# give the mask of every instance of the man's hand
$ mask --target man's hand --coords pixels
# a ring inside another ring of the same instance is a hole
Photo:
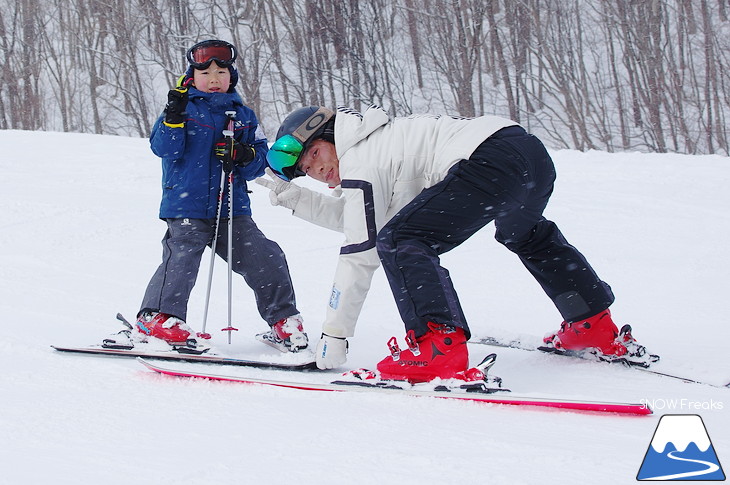
[[[263,177],[257,178],[254,182],[271,190],[269,195],[272,206],[280,205],[294,211],[300,196],[301,189],[298,185],[285,181],[276,175],[268,166],[265,170],[266,173],[272,180],[267,179]]]
[[[348,341],[343,337],[334,337],[323,333],[317,346],[315,354],[316,360],[316,364],[319,369],[332,369],[340,366],[346,362],[346,356],[348,348]]]

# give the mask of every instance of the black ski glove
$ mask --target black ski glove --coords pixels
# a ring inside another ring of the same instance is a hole
[[[223,164],[224,172],[230,172],[236,166],[246,167],[255,157],[255,150],[253,146],[240,143],[232,137],[223,137],[214,144],[214,156]]]
[[[186,112],[185,112],[188,101],[188,87],[178,87],[168,92],[168,100],[165,109],[165,123],[169,126],[180,126],[185,122]]]

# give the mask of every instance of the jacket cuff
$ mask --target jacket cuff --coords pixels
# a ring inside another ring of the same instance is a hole
[[[163,124],[168,127],[173,128],[183,128],[185,127],[185,123],[172,124],[165,121],[163,121]]]

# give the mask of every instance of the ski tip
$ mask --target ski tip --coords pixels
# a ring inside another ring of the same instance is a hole
[[[134,359],[143,365],[150,370],[155,370],[155,372],[158,368],[158,367],[144,359],[144,358],[139,356]]]

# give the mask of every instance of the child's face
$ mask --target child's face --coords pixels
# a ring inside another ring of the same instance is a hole
[[[205,69],[194,69],[193,78],[193,85],[200,91],[208,93],[215,92],[227,92],[231,83],[231,75],[229,69],[225,67],[221,67],[214,61]]]

